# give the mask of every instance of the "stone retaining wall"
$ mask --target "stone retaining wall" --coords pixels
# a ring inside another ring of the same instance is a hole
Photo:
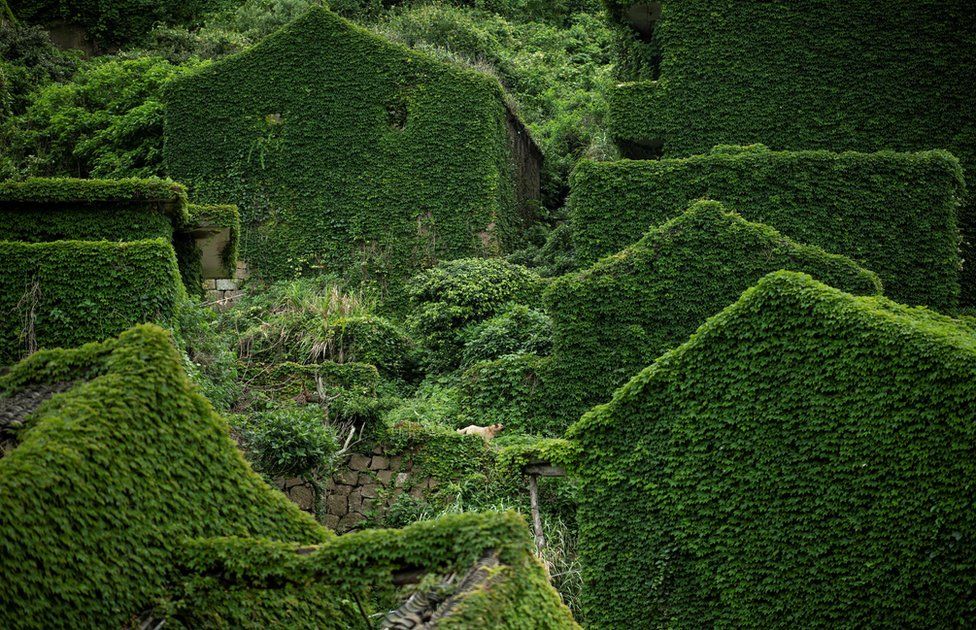
[[[353,454],[326,485],[324,524],[338,533],[344,533],[358,528],[370,513],[381,512],[387,508],[397,496],[406,491],[415,498],[422,498],[437,486],[437,481],[431,478],[419,478],[413,474],[413,467],[409,456],[387,456],[383,447],[376,447],[370,454]],[[314,513],[314,500],[312,488],[299,479],[289,479],[280,483],[281,489],[306,512]]]

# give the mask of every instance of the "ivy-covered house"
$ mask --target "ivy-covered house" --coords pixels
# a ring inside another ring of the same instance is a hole
[[[41,347],[70,347],[113,336],[139,322],[172,320],[186,293],[200,294],[203,278],[228,277],[235,268],[239,221],[235,206],[198,206],[187,203],[186,189],[178,183],[160,179],[89,180],[68,178],[37,178],[24,181],[0,181],[0,365],[6,365]]]
[[[823,0],[796,2],[757,0],[662,0],[658,2],[604,0],[619,35],[618,77],[622,82],[608,93],[608,129],[627,158],[683,157],[704,153],[716,145],[761,143],[777,150],[894,151],[950,150],[961,161],[970,189],[976,177],[976,115],[972,87],[976,79],[976,24],[971,3],[965,0],[877,1],[857,0],[840,4]],[[976,304],[976,203],[969,201],[961,210],[959,223],[966,240],[963,251],[962,302]]]
[[[582,483],[579,514],[586,620],[601,627],[710,627],[955,626],[971,619],[976,578],[976,489],[976,328],[970,319],[950,319],[923,308],[910,308],[878,296],[856,297],[820,283],[805,274],[783,271],[770,274],[698,329],[687,342],[660,357],[615,393],[611,402],[593,409],[567,431],[580,459],[575,465]]]
[[[542,367],[542,375],[552,393],[547,409],[559,416],[563,427],[578,419],[588,408],[609,400],[613,392],[668,349],[683,343],[705,320],[736,300],[741,293],[767,274],[782,269],[804,272],[831,286],[858,295],[879,295],[883,286],[876,274],[857,265],[851,259],[791,240],[767,225],[750,222],[714,201],[699,201],[679,216],[649,230],[639,241],[582,271],[557,278],[546,291],[545,298],[553,329],[553,349],[549,364]]]
[[[166,93],[165,158],[169,174],[190,186],[193,198],[207,202],[230,201],[240,206],[243,224],[242,255],[252,272],[268,280],[313,270],[323,270],[373,282],[396,295],[400,280],[440,259],[497,254],[518,246],[524,227],[532,221],[539,192],[540,152],[509,107],[498,80],[459,65],[442,62],[384,39],[322,8],[316,8],[245,52],[226,58],[173,82]]]
[[[966,194],[960,162],[945,150],[910,153],[883,151],[874,153],[817,151],[774,151],[762,145],[715,147],[703,155],[655,160],[584,161],[576,168],[571,182],[570,215],[578,260],[588,265],[639,240],[649,228],[675,217],[700,198],[719,201],[748,220],[769,225],[791,239],[848,257],[880,276],[887,296],[904,304],[923,305],[947,312],[956,307],[959,297],[959,206]]]

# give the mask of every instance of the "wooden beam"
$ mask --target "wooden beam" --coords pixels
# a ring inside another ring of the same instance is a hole
[[[525,473],[531,476],[556,477],[561,477],[566,475],[565,467],[559,466],[555,466],[548,463],[534,463],[526,466],[523,469]]]

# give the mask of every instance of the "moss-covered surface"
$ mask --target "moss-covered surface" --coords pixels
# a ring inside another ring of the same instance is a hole
[[[105,241],[58,241],[47,243],[0,242],[0,335],[0,365],[7,365],[21,358],[32,348],[70,347],[114,336],[135,324],[149,321],[170,322],[185,294],[173,248],[163,238],[117,243]]]
[[[582,162],[575,171],[570,205],[578,260],[589,264],[638,240],[649,229],[681,213],[695,200],[705,198],[721,201],[750,221],[768,224],[792,239],[849,257],[880,276],[888,296],[903,303],[950,310],[958,303],[960,263],[957,212],[964,189],[959,162],[945,152],[899,153],[832,153],[824,151],[771,151],[758,147],[720,147],[705,155],[656,161]]]
[[[373,589],[392,597],[391,574],[397,570],[422,569],[433,572],[462,572],[486,555],[496,554],[500,563],[486,581],[458,595],[451,612],[437,623],[440,628],[578,628],[548,583],[544,570],[534,556],[525,522],[513,512],[502,513],[462,514],[416,523],[399,530],[370,530],[348,534],[321,545],[299,549],[301,545],[235,538],[224,538],[196,541],[188,548],[183,569],[187,579],[184,597],[169,603],[169,622],[179,627],[227,627],[284,625],[302,628],[339,628],[371,627],[364,617],[362,594]],[[281,605],[280,592],[304,604],[293,609]]]
[[[687,343],[667,353],[570,428],[567,437],[576,443],[582,487],[580,495],[581,556],[586,579],[585,602],[587,620],[602,627],[689,626],[954,626],[972,618],[976,574],[976,513],[972,510],[976,439],[976,340],[970,324],[877,297],[855,297],[819,283],[804,274],[781,271],[764,278],[734,304],[707,321]]]
[[[517,206],[503,95],[498,81],[391,43],[323,9],[316,7],[295,22],[245,52],[220,61],[171,83],[167,92],[166,159],[168,171],[194,188],[196,198],[211,202],[236,202],[243,218],[242,254],[254,271],[271,280],[322,269],[373,282],[395,295],[403,278],[437,260],[497,253],[519,240],[523,219]]]
[[[553,319],[554,346],[552,360],[543,366],[543,376],[550,390],[546,408],[566,426],[593,405],[609,400],[613,392],[665,351],[684,342],[705,320],[736,300],[742,292],[770,272],[785,269],[805,272],[838,289],[860,295],[880,294],[882,285],[875,274],[858,266],[850,259],[794,242],[768,226],[749,222],[715,202],[698,202],[681,215],[649,231],[640,241],[577,274],[560,277],[545,293],[547,308]]]

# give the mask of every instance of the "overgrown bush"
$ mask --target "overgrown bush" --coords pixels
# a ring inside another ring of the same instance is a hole
[[[428,361],[431,368],[442,371],[458,367],[462,360],[464,337],[461,331],[466,326],[489,318],[510,304],[538,304],[544,282],[539,276],[523,267],[511,264],[501,259],[460,259],[441,263],[411,279],[407,288],[413,308],[410,318],[411,325],[418,333],[429,352]]]
[[[199,385],[204,396],[219,410],[228,410],[240,394],[241,385],[238,381],[237,355],[234,349],[234,337],[220,327],[219,316],[211,309],[204,306],[196,297],[189,297],[179,306],[173,329],[175,340],[183,358],[183,367],[191,381]]]
[[[226,326],[234,330],[238,338],[240,357],[249,363],[270,364],[292,361],[304,364],[325,362],[348,363],[372,363],[387,377],[407,381],[415,379],[418,349],[412,339],[395,323],[372,312],[379,304],[367,290],[346,290],[343,284],[330,275],[276,283],[264,289],[257,287],[247,293],[226,315]]]
[[[191,24],[207,11],[224,4],[224,0],[158,0],[150,3],[140,0],[113,0],[109,2],[99,2],[87,0],[20,0],[11,3],[17,18],[28,23],[48,24],[61,22],[80,28],[86,39],[98,49],[108,49],[138,42],[155,24]]]
[[[22,114],[29,104],[31,92],[53,81],[61,81],[67,79],[74,71],[78,62],[77,55],[59,50],[51,42],[47,32],[41,27],[5,22],[0,27],[0,92],[5,93],[8,100],[0,105],[0,121],[6,116]]]
[[[18,170],[24,174],[37,176],[60,175],[79,177],[147,177],[163,175],[163,105],[159,98],[162,86],[172,78],[188,71],[193,65],[175,66],[162,59],[148,57],[128,60],[98,58],[81,65],[69,82],[48,84],[33,95],[24,112],[8,121],[6,127],[7,140]]]
[[[526,248],[513,253],[506,257],[510,262],[523,265],[531,269],[543,277],[554,277],[566,274],[578,269],[572,228],[569,223],[563,222],[545,233],[545,238],[541,245],[533,243]]]
[[[316,3],[315,0],[245,0],[236,6],[226,6],[220,10],[205,15],[199,27],[183,25],[158,25],[149,33],[145,43],[140,46],[138,53],[160,56],[174,63],[183,63],[191,59],[213,59],[239,52],[253,45],[299,16]]]
[[[335,432],[325,424],[322,411],[316,407],[295,406],[279,408],[271,411],[253,414],[239,427],[247,453],[256,469],[271,479],[297,477],[301,478],[320,477],[331,472],[333,465],[333,456],[340,448]]]
[[[548,355],[552,344],[552,323],[549,317],[543,312],[521,304],[514,304],[489,319],[466,328],[461,332],[465,338],[461,367],[467,367],[479,361],[495,359],[507,354],[528,353]]]

